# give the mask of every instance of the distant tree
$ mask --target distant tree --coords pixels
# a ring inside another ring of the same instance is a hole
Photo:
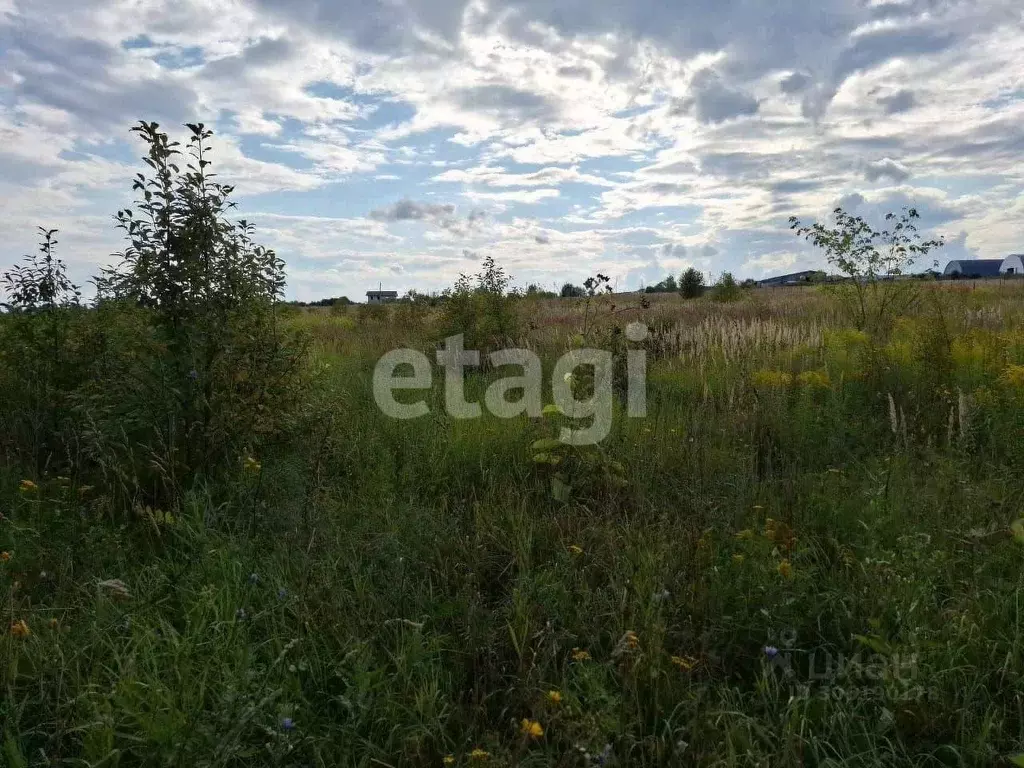
[[[731,302],[740,299],[742,295],[742,289],[736,281],[731,272],[723,272],[718,281],[713,287],[711,291],[711,297],[714,301],[723,302]]]
[[[586,292],[583,288],[567,282],[561,287],[560,296],[563,298],[577,298],[585,296]]]
[[[670,274],[667,278],[652,286],[648,286],[645,290],[646,293],[675,293],[678,289],[675,277]]]
[[[532,298],[556,298],[559,296],[555,292],[544,289],[536,283],[532,283],[527,286],[525,296]]]
[[[690,266],[682,275],[679,281],[678,289],[683,298],[695,298],[701,296],[704,290],[704,278],[703,274]]]

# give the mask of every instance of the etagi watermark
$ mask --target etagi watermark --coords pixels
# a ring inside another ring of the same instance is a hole
[[[559,358],[552,373],[551,390],[553,404],[564,414],[573,419],[592,419],[589,425],[581,428],[561,427],[559,437],[562,442],[574,445],[591,445],[599,443],[610,433],[613,419],[613,356],[610,351],[586,348],[571,350]],[[492,383],[485,392],[483,404],[492,415],[511,420],[524,414],[537,418],[543,415],[543,367],[539,357],[528,349],[504,349],[490,353],[486,359],[496,370],[510,365],[520,367],[521,375],[504,377]],[[373,394],[378,407],[389,417],[406,420],[427,416],[431,410],[424,400],[408,403],[397,402],[394,395],[396,390],[430,390],[433,384],[433,373],[430,360],[424,353],[411,349],[398,349],[384,354],[376,364],[373,377]],[[465,349],[463,334],[450,336],[436,355],[437,364],[444,369],[445,413],[457,419],[481,418],[483,411],[480,403],[467,401],[465,390],[465,368],[480,366],[480,351]],[[626,353],[627,392],[626,414],[631,418],[646,417],[646,352],[642,349],[629,349]],[[593,374],[588,398],[579,399],[573,385],[579,368],[591,369]],[[648,337],[646,324],[635,322],[626,326],[625,335],[630,342],[639,343]],[[411,375],[398,375],[398,369],[411,369]],[[509,396],[520,392],[521,396],[514,400]]]

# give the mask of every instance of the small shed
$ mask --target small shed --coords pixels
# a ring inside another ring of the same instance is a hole
[[[953,260],[948,263],[943,274],[946,278],[978,278],[999,277],[1003,261],[999,259],[982,259],[980,260]]]
[[[398,299],[398,291],[392,291],[376,290],[376,291],[367,291],[367,304],[380,304],[392,302]]]
[[[1006,257],[1002,262],[999,272],[1003,275],[1008,275],[1017,276],[1024,275],[1024,254],[1015,254]]]

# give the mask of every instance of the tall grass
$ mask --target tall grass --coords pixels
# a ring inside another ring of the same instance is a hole
[[[7,765],[631,765],[771,766],[992,765],[1023,747],[1022,550],[1009,529],[1024,504],[1024,389],[1007,371],[1024,364],[1021,322],[1024,296],[1019,287],[943,293],[948,364],[936,368],[935,319],[924,307],[884,340],[847,330],[829,296],[811,289],[756,292],[730,305],[665,297],[624,313],[651,326],[648,418],[618,420],[603,449],[623,465],[629,486],[598,498],[557,502],[531,460],[529,444],[551,432],[548,419],[454,421],[443,414],[440,375],[427,398],[432,415],[412,422],[389,421],[374,406],[370,378],[378,354],[399,345],[432,350],[440,331],[430,311],[406,324],[369,314],[304,312],[287,320],[313,339],[312,386],[294,441],[273,446],[222,488],[196,487],[172,510],[139,509],[131,524],[109,524],[109,490],[8,465],[1,476],[0,607],[7,630],[0,638],[3,755]],[[582,309],[576,300],[533,301],[524,341],[550,360],[572,345]],[[470,399],[498,374],[489,371],[469,382]]]

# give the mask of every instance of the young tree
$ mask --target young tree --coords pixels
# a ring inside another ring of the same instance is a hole
[[[576,298],[583,297],[585,293],[584,289],[571,283],[567,282],[561,287],[560,296],[563,298]]]
[[[890,212],[885,217],[886,229],[876,230],[862,217],[851,214],[838,207],[833,212],[834,226],[829,227],[821,223],[803,226],[796,216],[790,218],[791,227],[798,235],[825,251],[828,261],[849,279],[836,287],[858,329],[874,333],[884,331],[896,317],[910,308],[919,298],[921,289],[896,279],[907,274],[915,262],[944,245],[944,239],[923,240],[915,224],[920,217],[916,208],[904,207],[900,214]]]
[[[730,302],[739,300],[742,295],[742,290],[731,272],[723,272],[718,281],[712,289],[711,294],[712,299],[719,302]]]
[[[689,299],[698,297],[702,295],[704,290],[704,278],[703,274],[691,266],[685,270],[681,276],[679,282],[679,292],[683,298]]]

